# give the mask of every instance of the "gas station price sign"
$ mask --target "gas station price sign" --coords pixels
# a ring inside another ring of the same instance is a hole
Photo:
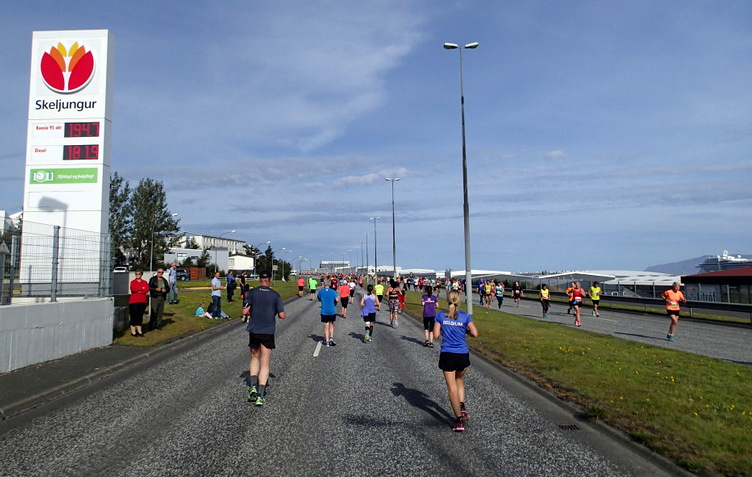
[[[32,148],[31,153],[31,161],[35,163],[54,163],[62,161],[75,161],[79,160],[96,161],[102,159],[103,141],[103,130],[101,121],[33,121],[31,125],[29,143]]]

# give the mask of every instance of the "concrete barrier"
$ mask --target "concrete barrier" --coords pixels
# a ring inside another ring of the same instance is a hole
[[[112,343],[113,332],[114,298],[102,298],[42,303],[17,304],[0,307],[0,372],[5,372],[34,364],[59,358],[97,347],[106,346]]]

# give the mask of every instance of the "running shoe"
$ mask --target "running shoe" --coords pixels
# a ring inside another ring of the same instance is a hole
[[[370,335],[367,331],[364,336],[364,338],[365,342],[369,342],[370,340]]]
[[[330,346],[329,342],[326,342],[324,346],[326,347],[330,347]]]
[[[465,429],[462,417],[458,418],[457,419],[453,427],[453,431],[456,432],[463,432],[466,430]]]
[[[466,422],[470,420],[470,417],[468,411],[464,408],[462,408],[461,413],[463,421],[464,422]]]
[[[672,334],[668,334],[667,336],[667,340],[671,342],[675,341],[674,340],[674,335]]]
[[[255,401],[255,406],[260,407],[265,405],[266,403],[266,401],[264,397],[260,396],[259,395]]]
[[[430,348],[434,348],[434,344],[430,342],[429,341],[428,347]]]
[[[257,389],[255,386],[252,386],[248,387],[248,393],[247,398],[248,402],[253,402],[257,399],[258,395]]]
[[[332,339],[334,338],[330,338],[330,340],[328,344],[328,345],[335,346],[336,346],[336,344],[334,340]]]
[[[394,328],[398,328],[399,324],[398,320],[396,318],[394,321]]]

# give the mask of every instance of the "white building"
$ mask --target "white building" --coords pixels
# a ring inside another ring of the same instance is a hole
[[[192,238],[200,249],[226,248],[231,254],[241,253],[245,251],[246,242],[228,237],[218,237],[200,234],[195,234],[188,232],[179,239],[178,245],[185,248],[187,244]]]
[[[227,270],[240,271],[250,271],[255,270],[255,258],[251,256],[243,254],[230,254],[228,260]]]

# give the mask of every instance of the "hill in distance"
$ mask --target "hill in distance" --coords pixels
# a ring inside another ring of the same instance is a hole
[[[707,258],[716,256],[714,255],[705,255],[700,257],[685,260],[677,262],[656,265],[646,268],[645,271],[653,272],[666,273],[674,275],[692,275],[704,272],[700,269],[696,267],[703,262]],[[747,258],[752,258],[749,254],[742,254],[742,257]],[[739,254],[734,254],[735,256]]]

